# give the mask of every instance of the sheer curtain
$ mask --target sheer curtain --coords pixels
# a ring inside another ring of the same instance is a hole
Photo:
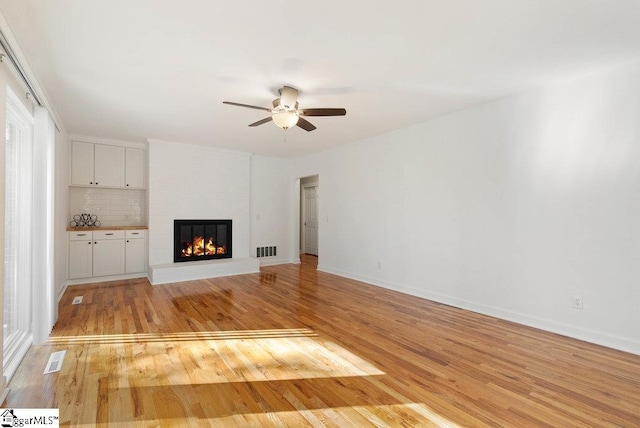
[[[55,194],[55,142],[56,130],[54,122],[46,108],[42,107],[36,107],[34,113],[33,180],[33,196],[32,241],[33,319],[33,340],[35,344],[44,343],[48,338],[56,319],[56,309],[57,303],[54,280],[55,208],[54,204]]]

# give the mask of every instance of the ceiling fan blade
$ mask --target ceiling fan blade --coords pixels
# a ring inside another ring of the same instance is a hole
[[[343,108],[312,108],[310,109],[303,109],[299,110],[299,114],[307,116],[342,116],[346,115],[346,110]]]
[[[223,101],[223,104],[225,104],[243,107],[256,109],[263,110],[271,112],[271,109],[262,107],[244,104],[226,101]]]
[[[316,128],[315,126],[303,118],[301,117],[299,117],[297,124],[297,126],[309,132],[315,130]]]
[[[267,118],[260,120],[249,125],[247,126],[253,127],[261,125],[269,122],[273,120],[272,119],[271,117],[267,117]]]

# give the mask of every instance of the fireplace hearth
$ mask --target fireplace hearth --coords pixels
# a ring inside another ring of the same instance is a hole
[[[183,262],[216,259],[232,258],[232,220],[174,220],[174,262]]]

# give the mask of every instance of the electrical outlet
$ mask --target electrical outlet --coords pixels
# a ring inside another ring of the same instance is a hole
[[[583,297],[581,296],[577,296],[577,295],[572,297],[572,308],[577,309],[584,309],[583,301]]]

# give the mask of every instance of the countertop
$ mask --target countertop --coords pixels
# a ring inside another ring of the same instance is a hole
[[[95,231],[114,230],[146,230],[149,228],[146,226],[102,226],[98,227],[67,227],[66,231],[92,231],[97,230]]]

